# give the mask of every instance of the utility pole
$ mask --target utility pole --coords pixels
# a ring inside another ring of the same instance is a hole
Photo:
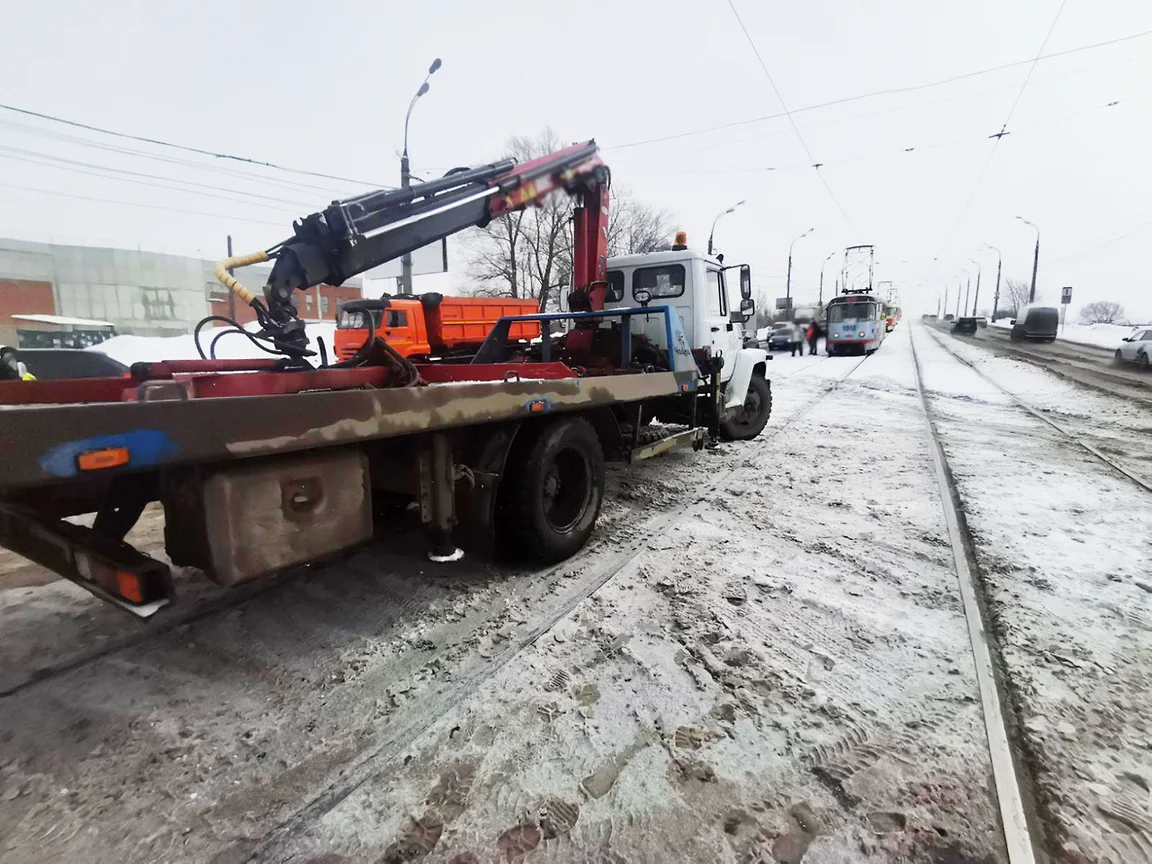
[[[824,273],[825,267],[828,261],[838,254],[838,249],[829,254],[823,262],[821,267],[819,289],[819,306],[823,307],[823,289]]]
[[[985,247],[997,252],[998,258],[998,265],[995,291],[994,296],[994,307],[992,313],[992,322],[996,321],[1000,291],[1000,286],[1002,263],[1002,256],[999,249],[988,244],[984,244]]]
[[[944,293],[943,306],[943,311],[945,315],[947,313],[948,303],[948,293],[949,289],[947,285],[946,285]],[[938,318],[940,318],[939,310],[938,312]]]
[[[969,301],[971,290],[971,278],[970,273],[967,276],[966,289],[965,293],[964,306],[965,317],[968,317],[969,309]]]
[[[971,315],[978,315],[977,310],[981,278],[982,270],[982,266],[978,260],[974,259],[969,259],[972,263],[976,263],[978,268],[976,291],[971,310]]]
[[[436,58],[431,65],[423,82],[411,101],[405,117],[403,150],[401,158],[401,186],[406,189],[410,187],[411,181],[408,147],[408,130],[410,117],[417,100],[429,90],[429,79],[441,66],[441,58]],[[412,270],[412,260],[410,252],[405,252],[401,258],[402,272],[399,284],[399,293],[409,295],[413,293]]]
[[[1029,298],[1030,304],[1035,302],[1038,265],[1038,259],[1040,244],[1040,232],[1038,226],[1022,217],[1018,216],[1016,218],[1032,227],[1036,230],[1036,238],[1032,276]]]
[[[791,299],[790,283],[792,268],[793,248],[796,242],[812,232],[815,228],[810,228],[794,239],[790,245],[787,265],[786,288],[786,298],[789,302],[787,307],[791,309],[790,297]]]
[[[228,291],[228,317],[234,321],[236,313],[235,310],[235,294],[230,288]],[[233,247],[231,235],[227,235],[227,258],[233,258]],[[230,267],[228,270],[229,275],[233,275],[234,270]]]

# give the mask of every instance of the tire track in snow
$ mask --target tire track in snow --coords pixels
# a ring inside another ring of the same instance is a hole
[[[866,355],[766,437],[757,438],[759,459],[743,460],[714,479],[686,502],[654,518],[638,536],[609,557],[605,564],[589,573],[580,573],[581,585],[562,605],[548,613],[542,622],[518,638],[504,651],[475,673],[461,680],[431,708],[420,713],[407,727],[377,746],[364,759],[343,771],[340,779],[307,801],[303,806],[265,834],[246,860],[250,862],[278,860],[277,853],[287,850],[294,837],[305,831],[377,775],[402,754],[426,728],[428,716],[441,716],[470,699],[487,681],[548,632],[560,621],[641,555],[653,539],[668,532],[699,503],[723,488],[733,475],[752,464],[766,464],[771,453],[764,446],[806,415],[859,369],[867,359]],[[602,551],[599,546],[594,550],[585,550],[552,569],[579,567],[594,551]],[[798,372],[820,365],[816,362]]]

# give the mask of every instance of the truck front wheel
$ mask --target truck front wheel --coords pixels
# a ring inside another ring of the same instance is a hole
[[[750,380],[744,404],[736,409],[720,423],[720,435],[725,440],[733,441],[754,439],[763,430],[771,414],[772,398],[770,383],[764,378],[758,375],[753,375]]]
[[[515,557],[549,563],[561,561],[571,556],[584,545],[592,531],[602,504],[605,479],[604,462],[600,441],[592,425],[582,418],[565,418],[554,421],[540,430],[519,461],[505,477],[504,502],[498,527],[506,551]]]

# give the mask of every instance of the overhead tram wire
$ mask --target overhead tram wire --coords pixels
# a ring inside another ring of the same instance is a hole
[[[15,184],[0,182],[0,188],[5,188],[41,194],[46,194],[106,204],[126,206],[185,214],[203,216],[232,221],[239,221],[282,228],[284,222],[274,222],[237,216],[232,214],[215,213],[136,202],[124,201],[94,196],[89,196],[72,193]]]
[[[339,198],[331,186],[322,186],[300,180],[273,177],[266,174],[230,168],[221,165],[178,156],[156,153],[95,140],[40,126],[0,118],[0,125],[51,140],[128,156],[142,158],[191,169],[225,175],[231,177],[257,180],[265,184],[270,184],[294,192],[320,193]]]
[[[393,187],[371,181],[346,177],[284,166],[276,163],[173,143],[160,139],[120,132],[40,112],[0,103],[0,109],[15,113],[115,137],[174,149],[219,159],[229,160],[296,174],[374,187],[380,189],[389,189]]]
[[[724,123],[642,140],[606,146],[604,150],[616,150],[642,146],[734,128],[786,117],[793,115],[882,96],[895,95],[929,89],[1028,64],[1034,64],[1039,60],[1048,60],[1151,36],[1152,30],[1147,30],[1114,39],[1077,47],[969,72],[947,78],[915,85],[884,89],[800,107],[789,111]]]
[[[1002,139],[1009,134],[1007,127],[1025,91],[1037,64],[1043,55],[1044,50],[1068,0],[1061,0],[1061,3],[1032,62],[1003,124],[999,132],[991,136],[993,144],[969,195],[956,220],[951,233],[953,235],[967,213],[978,191]],[[936,256],[940,257],[951,238],[950,234]]]
[[[820,171],[820,164],[813,156],[800,130],[786,104],[754,41],[749,33],[732,0],[728,0],[728,4],[768,80],[796,135],[809,159],[813,169],[850,229],[855,233],[859,232],[824,176]]]
[[[276,197],[166,176],[128,170],[26,150],[0,145],[0,157],[61,170],[65,170],[119,182],[131,182],[166,190],[201,195],[284,211],[289,210],[284,205],[291,205],[291,209],[310,206],[302,201]],[[149,182],[156,180],[196,187],[197,189],[186,189]],[[262,201],[247,201],[237,195],[261,200]],[[198,189],[214,190],[213,192],[202,192]],[[263,204],[264,200],[275,204]],[[141,181],[133,178],[146,178]],[[230,193],[223,195],[214,193]]]

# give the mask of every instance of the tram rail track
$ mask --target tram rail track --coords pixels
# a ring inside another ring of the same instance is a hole
[[[968,527],[961,498],[937,429],[934,412],[929,399],[914,335],[910,334],[917,392],[923,410],[930,448],[976,671],[977,682],[997,798],[1009,864],[1033,864],[1038,861],[1037,846],[1043,843],[1044,827],[1036,801],[1035,783],[1026,764],[1023,739],[1018,730],[1019,721],[1012,709],[1010,686],[989,609],[989,603],[977,561],[974,542]]]
[[[925,328],[932,339],[944,350],[975,373],[983,380],[1007,396],[1014,405],[1063,435],[1070,441],[1090,454],[1109,468],[1146,491],[1152,493],[1152,484],[1125,467],[1079,435],[1051,418],[990,377],[973,363],[951,349],[935,331]]]

